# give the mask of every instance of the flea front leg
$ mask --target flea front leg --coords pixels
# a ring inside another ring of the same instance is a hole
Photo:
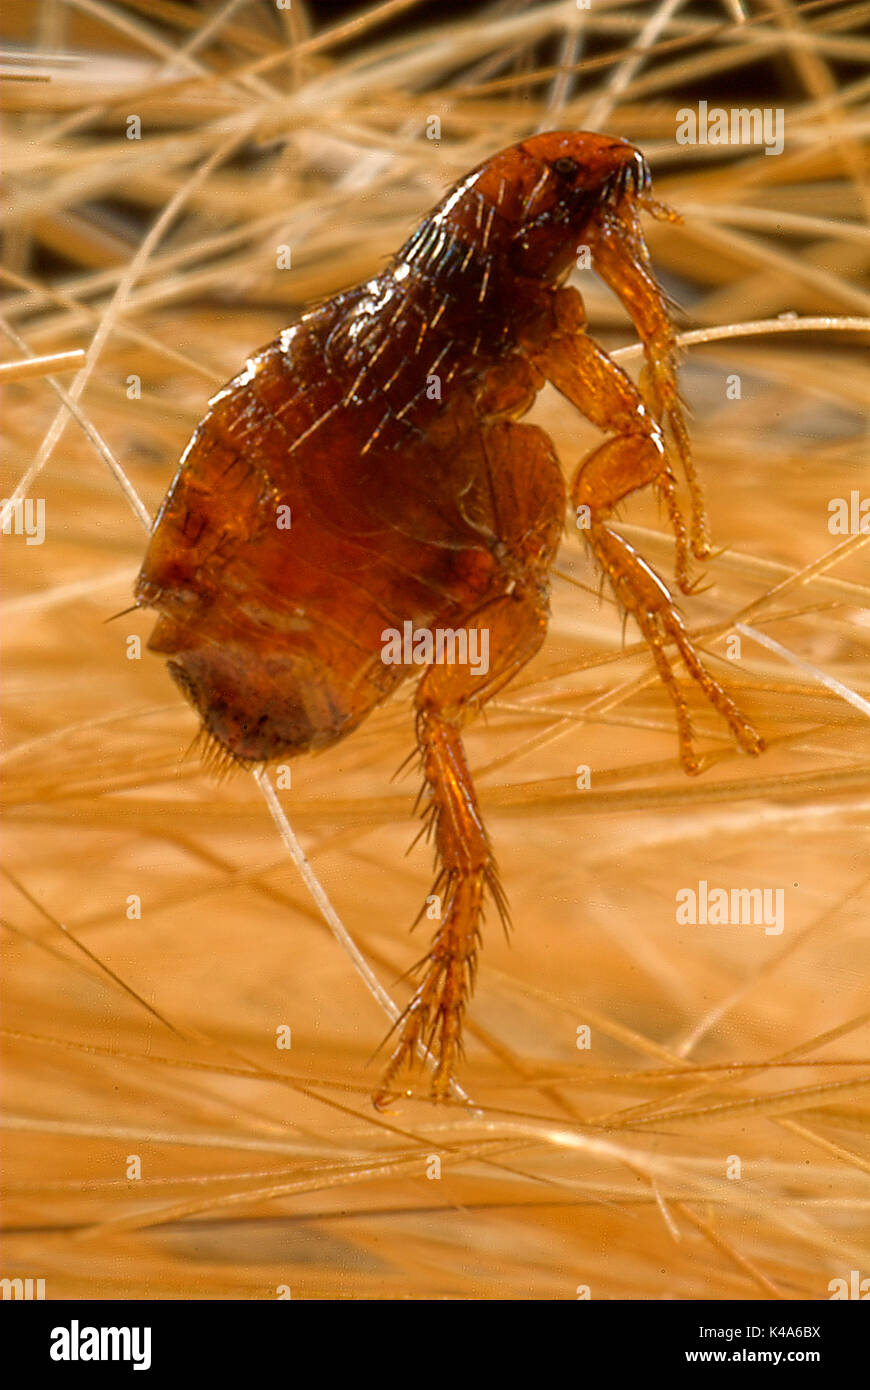
[[[633,489],[649,484],[654,486],[666,508],[675,539],[675,568],[678,585],[685,594],[695,588],[690,575],[688,530],[677,499],[677,487],[658,417],[648,407],[631,379],[584,331],[585,319],[580,295],[571,288],[556,292],[551,322],[543,321],[533,341],[524,345],[529,361],[601,431],[634,438],[645,464],[632,475],[638,478],[612,499],[614,503]],[[618,477],[613,478],[614,489],[621,485]]]
[[[644,348],[645,366],[641,376],[642,392],[659,422],[668,424],[688,487],[691,501],[691,543],[693,554],[701,560],[711,553],[708,521],[701,486],[693,461],[676,380],[676,339],[666,299],[653,274],[648,251],[636,209],[624,207],[619,218],[603,218],[589,236],[595,271],[621,300],[632,318]],[[648,210],[658,217],[679,221],[677,215],[657,204],[650,204]]]
[[[436,1063],[431,1088],[432,1099],[446,1099],[460,1054],[463,1017],[473,988],[485,905],[489,897],[506,923],[507,909],[490,844],[481,816],[460,733],[462,722],[507,683],[538,649],[544,637],[546,620],[543,598],[536,591],[528,597],[516,592],[485,607],[465,630],[487,631],[490,652],[499,654],[488,674],[476,677],[471,666],[431,666],[422,677],[416,697],[418,739],[428,801],[425,811],[436,852],[438,871],[432,891],[440,906],[440,920],[432,944],[419,968],[423,973],[411,1001],[398,1022],[398,1041],[374,1098],[379,1109],[389,1102],[395,1077],[423,1045],[433,1054]]]
[[[702,662],[667,587],[640,555],[608,524],[614,508],[631,493],[647,485],[655,486],[667,506],[677,543],[677,572],[683,591],[690,591],[686,529],[676,498],[676,487],[660,427],[630,379],[583,331],[577,331],[577,302],[569,290],[559,296],[557,331],[526,349],[535,365],[591,422],[616,435],[591,453],[575,472],[570,495],[575,509],[583,507],[581,532],[599,567],[607,575],[619,603],[635,617],[676,710],[682,763],[689,774],[699,772],[688,707],[666,651],[668,644],[675,644],[691,675],[717,711],[727,721],[741,747],[753,755],[765,748],[762,738]]]
[[[659,674],[674,705],[677,718],[681,758],[686,772],[696,775],[701,769],[694,751],[694,738],[688,706],[666,650],[669,643],[675,644],[689,672],[718,713],[726,720],[741,747],[754,756],[765,749],[763,739],[701,660],[667,587],[636,550],[607,523],[614,505],[628,492],[651,481],[650,474],[656,465],[656,446],[654,440],[630,436],[610,440],[594,452],[577,471],[570,494],[575,505],[588,507],[589,523],[583,534],[600,568],[608,577],[619,603],[634,616],[652,653]]]

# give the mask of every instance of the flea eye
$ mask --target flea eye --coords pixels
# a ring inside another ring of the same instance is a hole
[[[569,157],[561,157],[555,161],[551,167],[558,175],[568,178],[573,177],[577,171],[579,166],[577,161]]]

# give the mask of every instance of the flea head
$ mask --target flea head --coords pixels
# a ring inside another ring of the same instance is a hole
[[[586,132],[551,132],[532,137],[498,154],[481,167],[476,187],[506,224],[511,264],[517,273],[549,281],[560,280],[573,264],[587,234],[607,218],[636,222],[638,207],[659,215],[662,211],[649,196],[651,181],[649,167],[640,151],[623,139]]]

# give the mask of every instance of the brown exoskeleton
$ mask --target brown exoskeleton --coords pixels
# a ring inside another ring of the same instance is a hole
[[[462,1019],[473,984],[486,897],[504,914],[505,902],[463,748],[461,727],[535,655],[546,636],[550,574],[569,502],[586,519],[581,535],[624,610],[636,619],[676,710],[682,761],[688,773],[698,772],[688,708],[667,651],[670,644],[747,753],[759,753],[763,741],[700,660],[665,584],[609,522],[617,503],[649,484],[660,494],[676,538],[676,583],[690,593],[690,557],[710,554],[706,517],[677,391],[674,332],[651,266],[638,215],[675,216],[650,199],[650,174],[641,153],[623,140],[580,131],[537,135],[494,155],[455,186],[377,277],[320,305],[257,354],[215,398],[190,443],[161,509],[136,588],[137,602],[160,611],[149,647],[170,657],[169,670],[198,711],[208,735],[234,761],[255,765],[325,746],[344,737],[401,682],[416,672],[416,732],[439,871],[434,888],[443,906],[438,927],[376,1098],[381,1103],[421,1042],[436,1054],[432,1096],[447,1096],[461,1044]],[[580,245],[589,246],[594,268],[625,304],[644,346],[645,366],[639,389],[588,335],[581,296],[565,284]],[[547,380],[609,437],[577,466],[567,493],[553,445],[543,429],[518,422]],[[489,634],[488,670],[449,660],[425,668],[384,660],[385,635],[409,622],[418,630]],[[692,517],[686,525],[676,496],[679,470],[688,485]]]

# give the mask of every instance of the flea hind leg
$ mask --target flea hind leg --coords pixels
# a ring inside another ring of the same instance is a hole
[[[420,681],[416,697],[417,735],[424,777],[425,812],[435,847],[438,872],[432,891],[439,909],[439,924],[426,956],[417,968],[421,973],[415,993],[397,1024],[398,1040],[374,1098],[379,1108],[390,1100],[395,1077],[423,1045],[433,1054],[436,1063],[430,1092],[434,1100],[448,1097],[455,1068],[461,1054],[463,1018],[474,984],[486,898],[492,901],[506,924],[507,909],[490,843],[481,816],[460,733],[463,723],[517,673],[542,644],[546,628],[546,598],[535,586],[527,592],[517,591],[484,607],[461,632],[488,633],[489,651],[499,654],[488,673],[476,676],[471,665],[430,666]],[[483,650],[479,637],[477,651]]]
[[[562,475],[550,441],[541,429],[506,419],[456,416],[450,425],[457,437],[444,440],[444,446],[476,456],[475,484],[462,499],[466,516],[497,553],[502,593],[470,615],[458,632],[452,663],[431,665],[420,679],[416,696],[416,730],[424,777],[424,810],[436,853],[437,875],[432,894],[440,907],[439,926],[421,965],[417,989],[397,1025],[398,1040],[374,1100],[379,1107],[389,1099],[396,1076],[424,1045],[435,1055],[432,1097],[441,1100],[449,1095],[453,1073],[461,1052],[463,1018],[474,984],[485,907],[489,899],[507,924],[507,909],[490,843],[485,830],[461,738],[462,726],[511,680],[542,646],[548,621],[548,571],[562,532],[566,499]],[[467,657],[486,655],[486,660],[460,661],[464,643]],[[494,387],[495,407],[505,404]]]

